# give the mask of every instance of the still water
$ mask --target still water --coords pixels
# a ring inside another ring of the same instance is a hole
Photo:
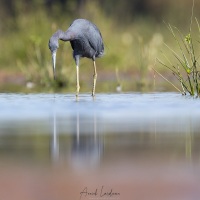
[[[97,94],[95,100],[88,94],[81,94],[77,101],[74,94],[0,94],[0,199],[30,200],[35,199],[61,200],[74,199],[113,200],[146,199],[150,200],[163,199],[200,199],[200,99],[173,93],[127,93],[123,94]]]

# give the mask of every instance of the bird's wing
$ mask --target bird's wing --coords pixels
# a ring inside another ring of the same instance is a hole
[[[103,52],[104,48],[102,37],[100,31],[97,29],[96,28],[94,32],[93,30],[91,35],[90,33],[88,36],[88,41],[91,47],[92,48],[93,48],[96,53],[99,54]]]

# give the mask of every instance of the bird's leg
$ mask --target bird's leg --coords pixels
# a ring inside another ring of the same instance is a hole
[[[76,72],[77,84],[77,89],[76,87],[77,91],[76,89],[76,95],[78,98],[80,88],[79,81],[79,67],[77,64],[76,68]]]
[[[79,55],[75,55],[75,52],[73,52],[73,56],[75,60],[76,66],[76,79],[77,83],[76,88],[76,97],[78,97],[80,88],[79,81]]]
[[[97,77],[96,64],[94,59],[93,63],[94,69],[93,82],[92,96],[94,97],[95,95],[95,90]]]

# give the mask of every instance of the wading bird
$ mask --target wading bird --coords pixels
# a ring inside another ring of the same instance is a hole
[[[55,70],[56,66],[56,52],[59,46],[58,41],[59,40],[66,41],[70,41],[72,49],[73,49],[73,57],[75,61],[76,65],[76,73],[77,83],[76,96],[80,95],[79,94],[80,87],[79,82],[79,63],[80,57],[86,57],[93,60],[94,72],[93,81],[92,96],[96,95],[95,94],[95,91],[97,76],[96,66],[95,59],[104,55],[104,46],[102,36],[99,30],[96,25],[89,21],[85,19],[77,19],[72,22],[72,23],[69,28],[65,31],[59,30],[55,33],[52,36],[49,41],[49,49],[51,50],[52,56],[53,67],[54,79],[56,78],[56,74]]]

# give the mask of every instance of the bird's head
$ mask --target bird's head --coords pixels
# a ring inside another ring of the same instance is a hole
[[[56,37],[52,36],[49,41],[49,48],[51,52],[52,56],[52,61],[53,69],[54,79],[56,79],[56,70],[55,72],[56,66],[56,52],[59,47],[58,40]]]

